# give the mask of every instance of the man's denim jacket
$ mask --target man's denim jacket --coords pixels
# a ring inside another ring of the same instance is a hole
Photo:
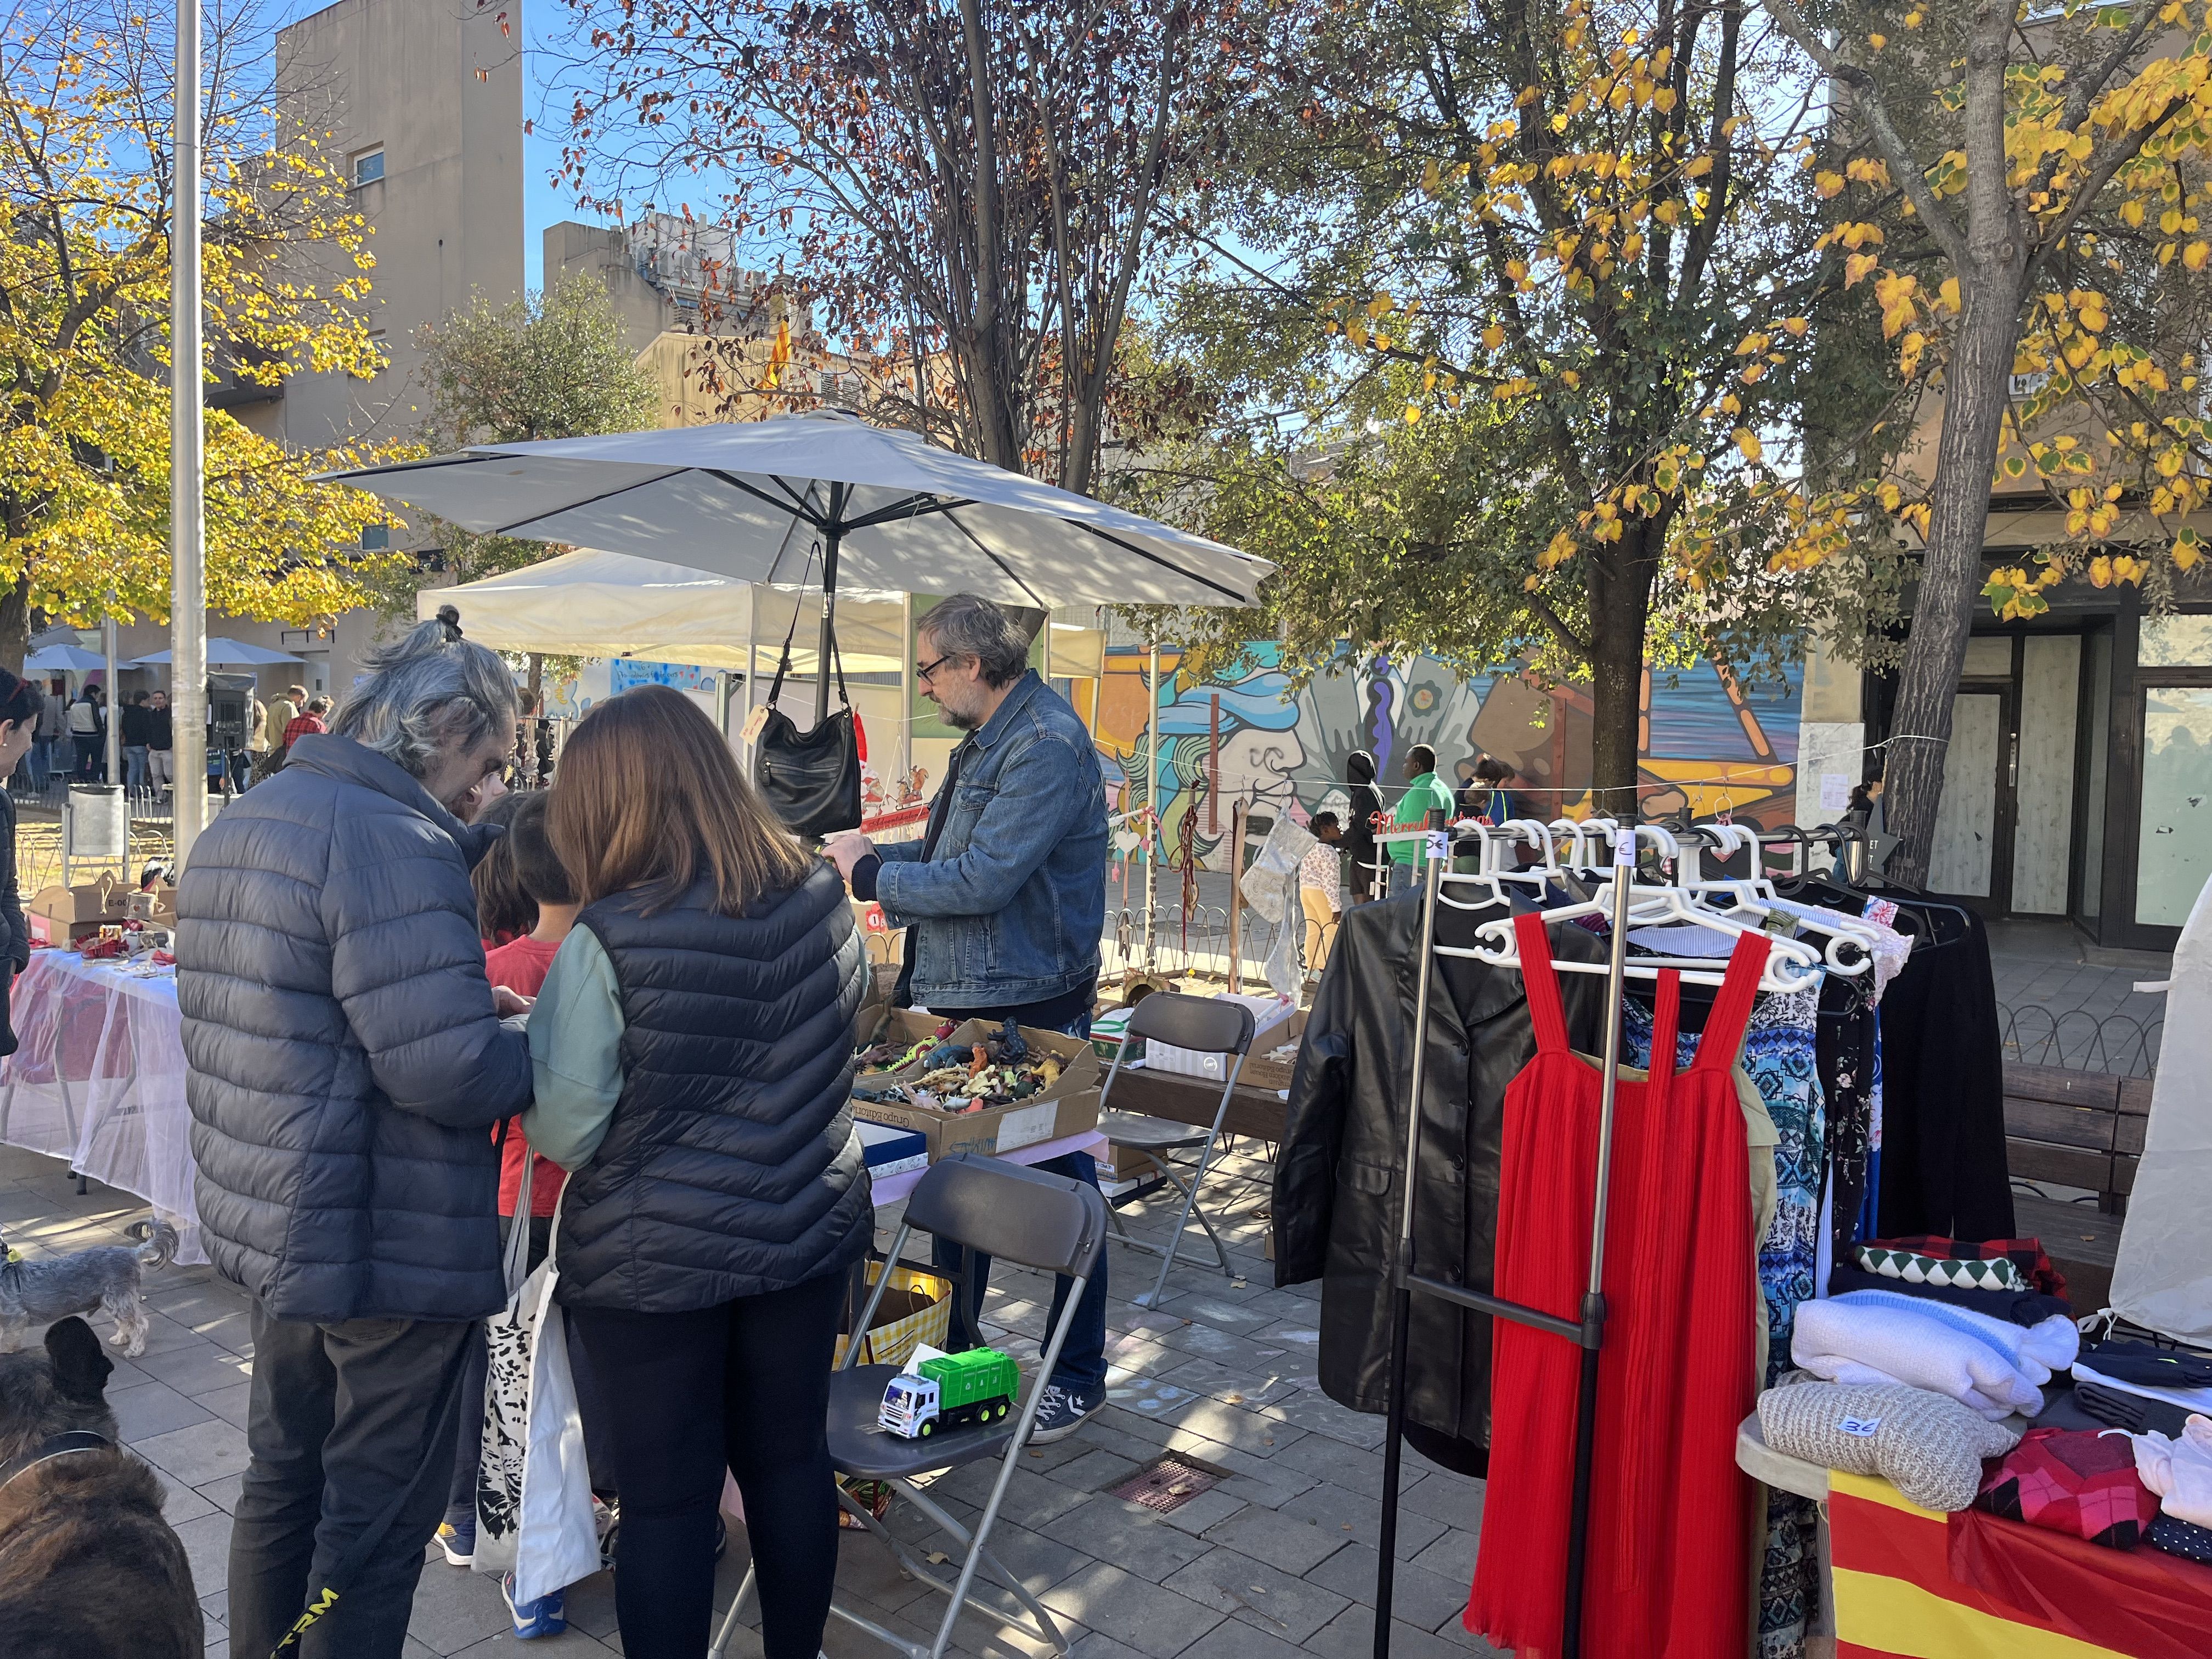
[[[1079,988],[1098,972],[1109,840],[1103,777],[1091,738],[1066,701],[1030,671],[1016,684],[991,719],[962,742],[950,799],[941,789],[932,814],[943,823],[926,863],[921,841],[881,845],[876,896],[891,927],[922,924],[908,942],[915,955],[910,994],[916,1005],[951,1008],[1006,1006],[1051,998]]]

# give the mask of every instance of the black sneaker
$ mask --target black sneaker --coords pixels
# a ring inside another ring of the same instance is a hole
[[[1050,1443],[1073,1433],[1090,1417],[1103,1408],[1107,1401],[1104,1389],[1078,1391],[1048,1383],[1034,1419],[1029,1443],[1035,1444]]]

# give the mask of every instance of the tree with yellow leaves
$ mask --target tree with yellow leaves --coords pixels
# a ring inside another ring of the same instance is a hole
[[[33,612],[77,622],[167,611],[169,226],[169,17],[100,0],[66,0],[15,14],[0,31],[0,664],[20,668]],[[271,384],[289,368],[368,374],[378,362],[356,306],[368,287],[367,230],[312,133],[285,130],[281,91],[250,76],[272,56],[251,49],[266,21],[246,10],[221,16],[208,43],[206,216],[204,275],[211,377],[244,384]],[[218,410],[206,422],[206,532],[210,606],[231,614],[307,621],[359,602],[360,530],[382,511],[358,491],[307,483],[313,471],[367,458],[349,451],[295,455]],[[336,269],[327,283],[311,276],[315,264]]]
[[[1871,285],[1905,392],[1900,422],[1941,421],[1932,471],[1893,465],[1818,499],[1793,556],[1816,561],[1843,524],[1884,515],[1923,541],[1922,570],[1887,760],[1886,823],[1903,841],[1888,869],[1911,883],[1925,878],[1942,789],[1954,701],[1978,597],[2008,618],[2039,613],[2060,580],[2140,584],[2155,602],[2169,600],[2203,546],[2191,516],[2212,494],[2212,439],[2195,374],[2212,317],[2203,272],[2212,251],[2199,226],[2212,157],[2212,7],[2176,0],[2071,0],[2031,8],[2010,0],[1856,0],[1814,7],[1792,0],[1760,0],[1834,94],[1834,113],[1815,179],[1842,211],[1830,234],[1847,254],[1847,280]],[[1986,571],[1983,547],[1992,491],[2039,487],[2063,514],[2063,534],[2032,562]]]
[[[1648,0],[1374,0],[1350,6],[1311,0],[1285,30],[1280,100],[1242,147],[1255,168],[1245,209],[1218,241],[1195,350],[1208,363],[1262,362],[1222,401],[1240,423],[1257,410],[1291,417],[1253,447],[1276,449],[1280,513],[1255,513],[1249,470],[1213,497],[1218,526],[1285,562],[1268,590],[1287,641],[1310,640],[1316,661],[1347,633],[1358,652],[1429,650],[1458,660],[1529,657],[1540,672],[1591,684],[1598,804],[1617,812],[1632,809],[1642,671],[1695,650],[1746,669],[1768,665],[1843,602],[1838,561],[1786,565],[1805,502],[1778,468],[1796,451],[1818,307],[1842,288],[1842,258],[1822,245],[1829,216],[1800,159],[1818,125],[1793,50],[1753,9]],[[1302,328],[1326,348],[1267,363],[1267,342],[1299,339]]]

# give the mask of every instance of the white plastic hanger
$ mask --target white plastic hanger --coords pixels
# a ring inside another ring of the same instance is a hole
[[[1763,931],[1698,905],[1692,895],[1672,884],[1656,885],[1632,883],[1630,922],[1635,927],[1682,921],[1737,937]],[[1770,937],[1770,950],[1759,979],[1761,990],[1785,995],[1818,984],[1824,964],[1820,954],[1797,940]],[[1651,979],[1668,969],[1678,971],[1686,982],[1717,985],[1724,981],[1725,970],[1717,970],[1712,958],[1642,957],[1629,958],[1625,971],[1636,977]],[[1464,952],[1494,966],[1521,967],[1513,920],[1485,922],[1476,930],[1481,943]],[[1548,927],[1589,915],[1612,916],[1612,896],[1608,893],[1587,902],[1537,912]],[[1636,825],[1634,836],[1679,858],[1680,848],[1675,837],[1658,825]],[[1606,963],[1560,960],[1553,963],[1559,971],[1604,975],[1609,971]]]

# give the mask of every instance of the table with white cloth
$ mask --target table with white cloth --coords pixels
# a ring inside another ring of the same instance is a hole
[[[143,1199],[179,1231],[180,1263],[205,1263],[194,1198],[185,1063],[174,970],[115,959],[88,961],[76,951],[41,949],[14,982],[9,1006],[19,1048],[0,1063],[0,1143],[65,1159],[75,1171]]]

